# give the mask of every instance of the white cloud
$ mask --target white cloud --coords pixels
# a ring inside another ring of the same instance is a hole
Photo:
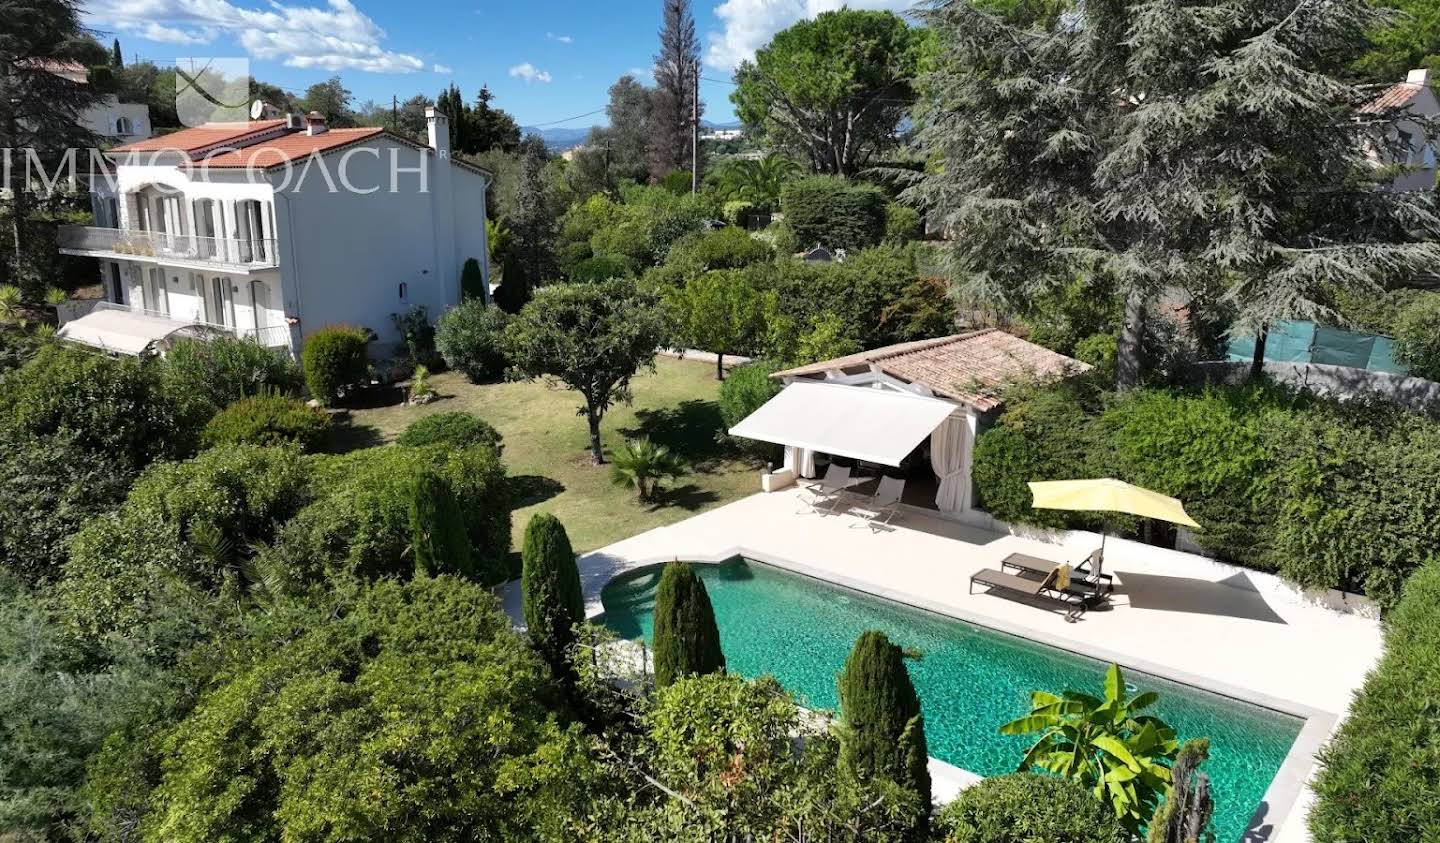
[[[509,68],[507,73],[511,77],[518,78],[528,83],[536,82],[547,83],[552,81],[551,73],[537,68],[529,62],[526,62]]]
[[[715,16],[723,23],[723,30],[706,32],[705,63],[711,67],[727,71],[732,70],[743,61],[753,58],[755,51],[766,44],[778,32],[803,19],[812,18],[822,12],[835,10],[845,6],[852,8],[881,9],[902,12],[913,5],[914,0],[724,0],[715,8]]]
[[[447,75],[453,73],[453,69],[449,66],[437,63],[432,66],[432,71],[437,74]]]
[[[546,37],[547,39],[556,41],[567,45],[573,43],[574,39],[572,36],[547,32]]]
[[[654,77],[653,68],[632,67],[626,71],[626,75],[630,75],[640,81],[653,81]]]
[[[151,22],[138,32],[142,37],[150,41],[186,45],[193,45],[209,43],[215,38],[216,33],[213,29],[189,30],[165,26]]]
[[[86,8],[91,21],[167,43],[206,44],[223,32],[229,33],[254,58],[279,61],[291,67],[332,70],[351,69],[387,73],[408,73],[423,70],[426,64],[416,56],[383,48],[386,32],[348,0],[327,0],[323,6],[297,6],[270,0],[267,10],[243,8],[227,0],[95,0]]]

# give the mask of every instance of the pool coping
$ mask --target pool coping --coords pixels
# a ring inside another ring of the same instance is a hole
[[[689,563],[717,565],[739,557],[825,583],[1053,648],[1088,659],[1109,662],[1243,703],[1301,719],[1302,727],[1270,783],[1242,838],[1245,843],[1259,843],[1275,839],[1293,810],[1315,766],[1318,751],[1333,732],[1339,719],[1338,715],[1291,700],[1221,682],[1166,665],[1100,648],[1078,651],[1062,636],[971,612],[959,608],[820,569],[738,544],[714,554],[685,554]],[[628,560],[624,570],[615,572],[600,588],[621,577],[675,560],[675,555]],[[595,611],[586,613],[590,619],[603,613],[603,604]]]

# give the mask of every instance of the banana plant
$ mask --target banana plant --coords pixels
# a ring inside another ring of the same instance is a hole
[[[1111,806],[1120,822],[1137,836],[1170,786],[1171,770],[1180,746],[1174,729],[1157,717],[1140,713],[1159,700],[1155,692],[1143,692],[1129,698],[1121,669],[1113,663],[1106,673],[1103,698],[1068,690],[1057,695],[1043,691],[1032,692],[1030,713],[998,728],[1001,734],[1013,735],[1040,734],[1018,766],[1021,771],[1041,769],[1089,787],[1097,799]]]

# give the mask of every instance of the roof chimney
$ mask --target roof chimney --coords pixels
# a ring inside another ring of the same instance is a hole
[[[1421,68],[1417,69],[1413,69],[1408,72],[1406,80],[1407,84],[1420,85],[1428,85],[1430,81],[1430,71],[1426,68]]]
[[[449,128],[447,115],[432,106],[425,108],[428,137],[428,145],[442,157],[448,157],[450,151],[449,146]]]
[[[312,136],[323,134],[327,131],[326,118],[317,111],[311,111],[305,116],[306,130],[306,134]]]

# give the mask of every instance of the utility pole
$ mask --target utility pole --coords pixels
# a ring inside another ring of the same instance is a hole
[[[699,89],[700,63],[698,58],[694,65],[694,71],[692,105],[692,195],[698,193],[700,168],[699,155],[699,116],[700,112],[699,99]]]

